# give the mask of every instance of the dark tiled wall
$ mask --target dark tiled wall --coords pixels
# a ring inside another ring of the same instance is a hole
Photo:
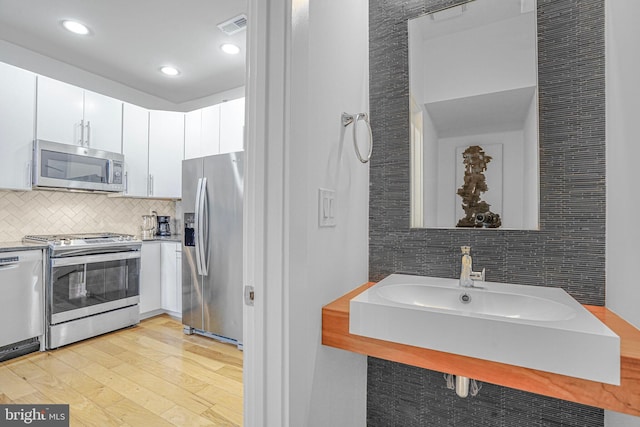
[[[392,426],[401,427],[542,427],[552,426],[573,427],[603,427],[603,412],[596,408],[483,383],[477,396],[461,399],[451,390],[447,389],[442,373],[373,358],[369,358],[367,426],[372,427]]]
[[[603,305],[605,294],[605,111],[604,84],[604,0],[538,0],[538,38],[540,113],[540,231],[409,229],[409,156],[407,19],[457,3],[450,0],[370,0],[370,109],[375,146],[370,171],[370,280],[378,280],[395,271],[454,278],[459,274],[459,245],[471,245],[475,269],[486,268],[488,280],[524,284],[562,287],[581,303]],[[466,400],[448,398],[449,393],[441,390],[440,374],[371,359],[369,363],[368,420],[370,425],[414,425],[447,426],[471,413],[484,414],[464,422],[464,426],[603,425],[602,410],[488,385],[478,397]],[[512,422],[511,416],[522,417],[521,423]],[[412,379],[404,378],[408,371],[413,372]]]

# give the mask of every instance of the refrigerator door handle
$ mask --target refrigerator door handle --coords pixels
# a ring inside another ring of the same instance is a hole
[[[202,229],[201,225],[202,217],[201,207],[202,181],[203,178],[199,178],[198,181],[196,193],[195,212],[195,216],[194,220],[196,229],[195,238],[195,253],[197,272],[200,276],[202,273],[202,258],[201,254],[202,242]]]
[[[202,184],[200,200],[201,204],[201,225],[199,228],[201,235],[201,257],[202,275],[206,276],[208,275],[209,257],[209,205],[207,195],[207,177],[202,177]]]

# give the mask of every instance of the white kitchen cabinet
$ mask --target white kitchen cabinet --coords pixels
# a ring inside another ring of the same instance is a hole
[[[123,147],[123,154],[125,158],[125,189],[124,194],[128,196],[140,197],[144,197],[148,196],[149,174],[149,111],[145,109],[125,102],[123,110],[123,127],[122,131]]]
[[[160,198],[181,198],[181,169],[184,156],[185,113],[151,110],[149,118],[149,196]]]
[[[220,104],[212,106],[186,113],[185,118],[185,159],[201,157],[220,153]]]
[[[177,317],[181,317],[182,313],[182,288],[181,284],[182,278],[181,272],[182,268],[181,261],[181,243],[177,242],[162,242],[161,247],[161,261],[162,301],[162,308],[171,315]]]
[[[121,131],[122,133],[122,111],[123,105],[122,101],[89,91],[84,90],[84,118],[85,124],[88,130],[85,134],[87,145],[91,148],[120,153],[122,152]]]
[[[202,123],[202,109],[198,109],[185,114],[185,125],[184,158],[188,159],[200,157],[202,149],[201,144],[201,137],[202,133],[201,129]]]
[[[220,147],[219,152],[223,153],[239,151],[243,150],[244,146],[244,122],[245,98],[234,99],[220,104]]]
[[[122,105],[121,101],[52,79],[42,76],[37,77],[37,125],[36,130],[37,138],[61,143],[81,145],[96,149],[121,153]]]
[[[221,153],[220,146],[220,129],[221,125],[220,108],[220,104],[210,106],[202,109],[202,125],[201,148],[201,152],[200,156],[205,156],[217,154]]]
[[[141,250],[140,275],[140,301],[139,305],[141,318],[151,317],[162,312],[162,303],[161,266],[160,262],[161,256],[161,244],[157,241],[143,242]]]
[[[0,157],[0,188],[10,189],[27,190],[31,189],[31,175],[30,170],[32,154],[32,144],[34,137],[36,75],[32,73],[0,62],[0,149],[2,153]]]
[[[56,142],[81,145],[81,136],[82,132],[81,121],[84,117],[84,89],[42,76],[38,76],[37,83],[38,88],[37,103],[37,138]]]

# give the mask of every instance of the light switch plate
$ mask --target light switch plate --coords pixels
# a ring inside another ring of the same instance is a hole
[[[319,225],[321,227],[331,227],[336,226],[336,199],[335,190],[326,189],[320,188],[319,191],[318,205]]]

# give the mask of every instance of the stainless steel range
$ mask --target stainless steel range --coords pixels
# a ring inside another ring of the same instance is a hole
[[[48,244],[48,266],[45,276],[45,291],[47,328],[45,336],[47,350],[55,348],[91,337],[139,323],[139,299],[140,251],[142,242],[130,235],[111,233],[93,233],[91,234],[45,235],[28,235],[22,240],[30,242],[43,242]]]

